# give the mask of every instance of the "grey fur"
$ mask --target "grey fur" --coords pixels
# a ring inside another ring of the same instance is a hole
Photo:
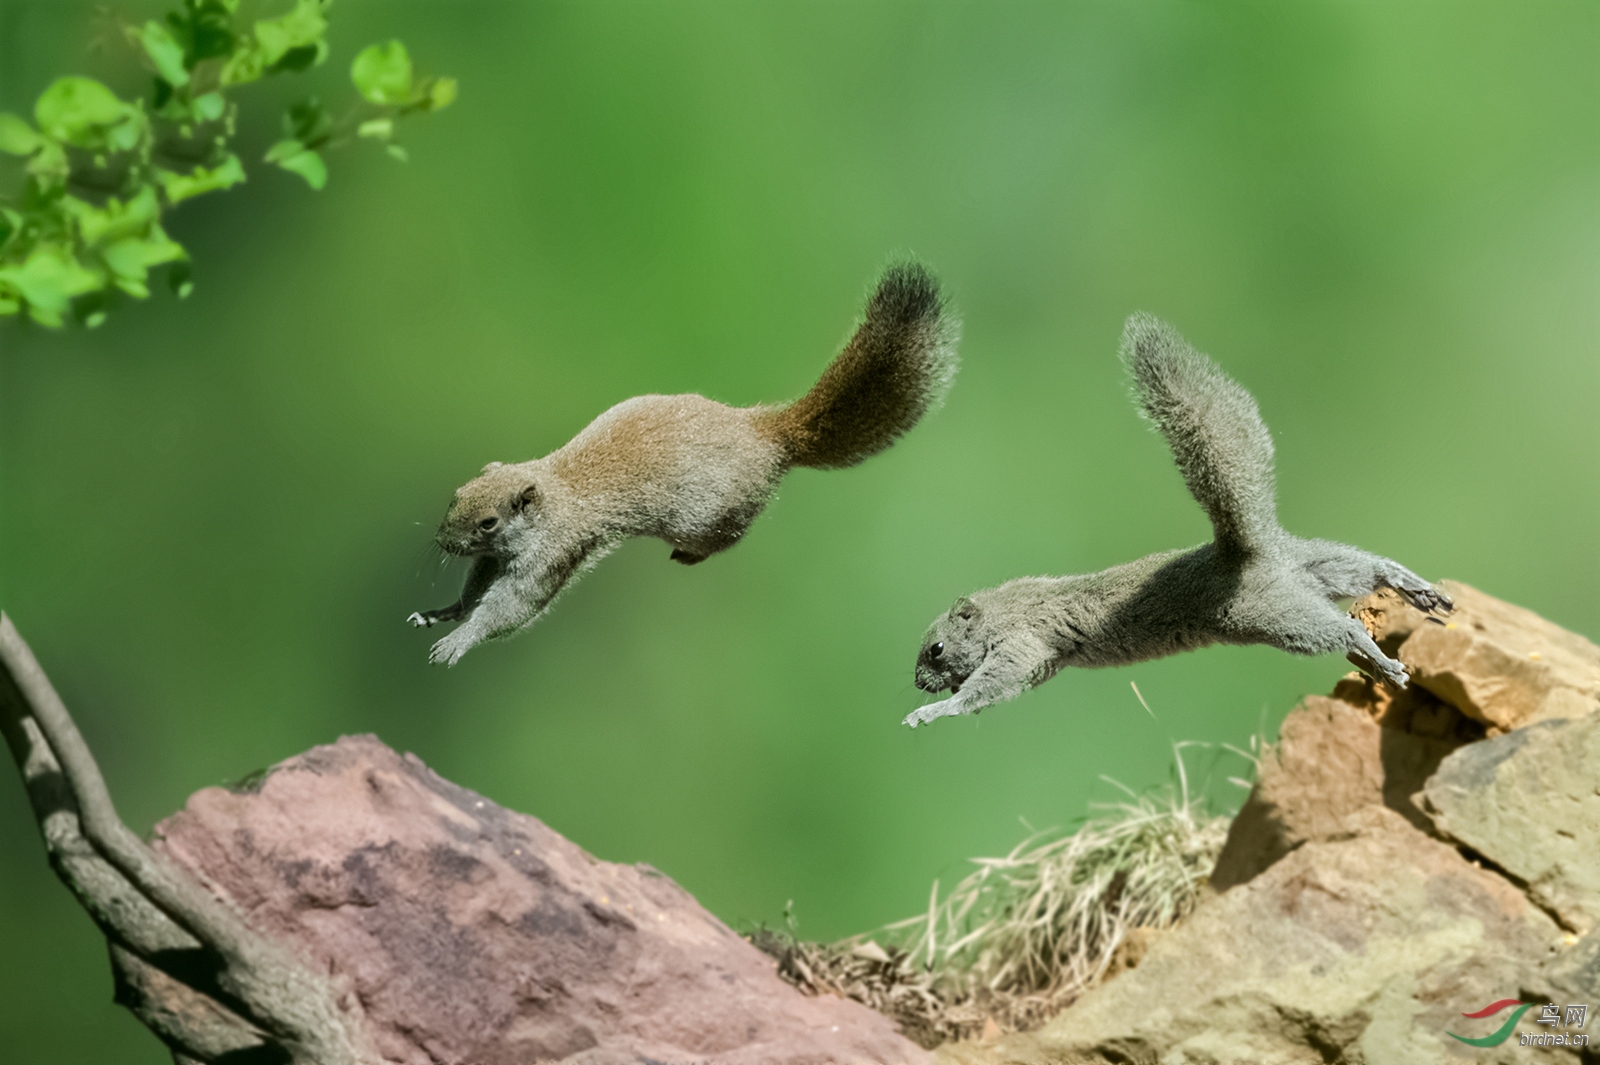
[[[836,468],[853,465],[885,449],[941,401],[955,373],[957,328],[929,271],[910,262],[886,269],[854,334],[811,390],[791,404],[733,408],[698,395],[636,396],[601,414],[566,445],[545,457],[517,464],[491,463],[456,493],[436,538],[442,550],[474,560],[460,599],[449,607],[411,614],[407,620],[418,627],[460,621],[458,628],[433,645],[429,661],[452,665],[479,642],[512,634],[536,621],[572,581],[631,536],[657,537],[672,545],[671,559],[693,565],[736,544],[767,504],[781,479],[794,466]]]
[[[1251,395],[1170,327],[1149,315],[1138,314],[1127,322],[1121,351],[1142,410],[1166,438],[1190,491],[1212,519],[1215,541],[1190,549],[1159,553],[1091,575],[1021,578],[959,600],[929,628],[919,653],[914,682],[926,692],[952,691],[949,698],[921,707],[904,720],[911,727],[943,717],[975,712],[1043,683],[1062,668],[1124,665],[1216,644],[1266,644],[1303,656],[1343,651],[1354,663],[1399,687],[1406,686],[1405,667],[1382,652],[1362,625],[1336,603],[1388,586],[1428,613],[1449,612],[1450,599],[1401,564],[1341,543],[1299,538],[1282,529],[1275,516],[1271,439]]]

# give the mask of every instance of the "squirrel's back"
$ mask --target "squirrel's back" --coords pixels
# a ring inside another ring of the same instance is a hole
[[[605,517],[606,524],[638,534],[661,535],[673,541],[718,527],[745,524],[763,507],[786,469],[782,448],[755,425],[750,408],[733,408],[696,394],[635,396],[604,412],[565,446],[544,460],[588,511]]]
[[[1253,550],[1277,534],[1272,440],[1250,393],[1223,373],[1211,359],[1190,346],[1175,329],[1149,314],[1134,314],[1125,325],[1121,355],[1132,376],[1135,394],[1145,416],[1158,428],[1167,441],[1188,488],[1210,517],[1219,547],[1225,550]]]
[[[958,326],[946,307],[934,277],[918,263],[904,263],[886,269],[867,305],[864,320],[812,389],[790,405],[758,411],[756,424],[782,446],[789,465],[822,468],[846,468],[884,450],[941,402],[956,373]]]

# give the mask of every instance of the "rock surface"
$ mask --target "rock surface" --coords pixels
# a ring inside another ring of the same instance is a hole
[[[1304,843],[1337,835],[1347,816],[1370,805],[1386,806],[1420,827],[1427,819],[1411,800],[1443,758],[1463,742],[1454,736],[1419,735],[1397,728],[1384,728],[1365,705],[1314,695],[1304,700],[1283,722],[1279,742],[1262,752],[1256,786],[1234,820],[1211,881],[1219,891],[1245,883]]]
[[[1600,922],[1600,714],[1575,720],[1543,722],[1460,750],[1446,758],[1425,789],[1425,805],[1441,833],[1465,845],[1525,885],[1530,897],[1572,931],[1587,934]]]
[[[1467,1047],[1448,1036],[1487,1037],[1511,1014],[1476,1020],[1460,1016],[1505,998],[1587,1006],[1589,1033],[1600,1001],[1600,906],[1600,714],[1600,648],[1530,613],[1458,584],[1445,584],[1459,606],[1448,627],[1431,624],[1395,596],[1371,596],[1354,608],[1382,644],[1411,668],[1415,684],[1398,693],[1353,674],[1329,697],[1309,697],[1284,720],[1279,742],[1263,752],[1257,783],[1235,822],[1211,880],[1216,890],[1184,923],[1156,938],[1140,964],[1093,989],[1036,1033],[940,1048],[940,1060],[961,1065],[1116,1063],[1131,1065],[1409,1065],[1447,1061],[1600,1063],[1597,1050],[1520,1046],[1518,1037],[1492,1048]],[[1533,1015],[1523,1017],[1522,1033],[1540,1032]]]
[[[1544,720],[1582,716],[1600,707],[1600,647],[1520,607],[1499,600],[1458,582],[1444,581],[1439,585],[1453,597],[1457,609],[1444,621],[1431,623],[1394,593],[1386,590],[1364,600],[1354,611],[1380,644],[1406,664],[1415,682],[1465,714],[1501,731]]]
[[[240,908],[258,929],[286,941],[335,978],[363,1015],[385,1060],[400,1065],[525,1065],[556,1060],[581,1065],[785,1065],[924,1062],[929,1055],[896,1033],[890,1020],[850,1001],[802,995],[777,977],[773,962],[707,912],[671,880],[649,868],[600,862],[532,817],[510,811],[436,776],[413,756],[400,756],[372,737],[354,737],[312,750],[273,769],[251,792],[205,789],[157,828],[157,845]]]
[[[1308,842],[1247,884],[1214,898],[1179,927],[1154,941],[1140,966],[1095,989],[1038,1033],[1011,1038],[995,1050],[950,1048],[945,1060],[959,1062],[1085,1062],[1292,1065],[1333,1062],[1435,1063],[1448,1058],[1446,1030],[1482,1035],[1459,1015],[1515,993],[1536,966],[1561,943],[1561,931],[1506,880],[1466,862],[1453,848],[1425,837],[1393,811],[1373,804],[1345,819],[1342,838]]]

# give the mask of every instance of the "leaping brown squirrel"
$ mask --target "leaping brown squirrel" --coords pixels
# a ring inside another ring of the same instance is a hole
[[[444,552],[474,559],[459,601],[445,608],[414,613],[407,620],[420,627],[458,620],[459,626],[431,647],[430,662],[452,665],[481,641],[509,635],[537,621],[565,587],[630,536],[656,537],[672,545],[671,559],[691,566],[738,543],[790,467],[844,468],[884,450],[943,400],[957,369],[958,324],[945,305],[934,277],[920,265],[908,262],[885,270],[867,304],[863,322],[811,390],[791,404],[734,408],[696,394],[637,396],[608,409],[562,448],[542,458],[514,464],[492,463],[456,492],[435,539]]]
[[[1405,666],[1385,655],[1362,625],[1336,603],[1389,586],[1430,616],[1452,610],[1450,598],[1398,562],[1337,542],[1299,538],[1282,529],[1276,517],[1272,442],[1252,396],[1169,326],[1142,313],[1128,319],[1121,352],[1143,413],[1165,437],[1192,495],[1208,513],[1216,539],[1191,549],[1159,553],[1091,575],[1021,578],[962,598],[927,631],[914,668],[915,685],[928,692],[951,691],[951,697],[921,707],[904,719],[912,727],[946,716],[972,713],[1048,681],[1061,668],[1118,666],[1216,644],[1267,644],[1302,656],[1342,651],[1361,667],[1402,689],[1407,681]]]

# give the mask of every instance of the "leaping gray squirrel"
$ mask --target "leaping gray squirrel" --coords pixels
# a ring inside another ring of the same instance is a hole
[[[1039,685],[1065,667],[1105,667],[1140,662],[1218,643],[1265,644],[1302,656],[1344,651],[1355,664],[1402,689],[1407,683],[1406,667],[1385,655],[1362,625],[1335,602],[1389,586],[1430,616],[1450,612],[1453,602],[1431,584],[1392,560],[1337,542],[1296,537],[1280,527],[1275,512],[1272,440],[1251,395],[1169,326],[1151,315],[1136,314],[1126,323],[1121,350],[1141,411],[1164,436],[1191,493],[1209,515],[1216,539],[1195,548],[1159,553],[1093,574],[1019,579],[961,598],[927,630],[915,665],[915,684],[924,691],[952,695],[914,710],[903,722],[912,727],[943,717],[973,713]]]
[[[514,464],[492,463],[455,493],[435,539],[444,552],[474,559],[459,600],[446,608],[411,613],[407,621],[422,628],[446,621],[461,624],[431,647],[430,662],[453,665],[480,641],[511,635],[536,621],[570,583],[630,536],[657,537],[672,545],[671,559],[690,566],[735,545],[762,511],[788,469],[797,466],[832,469],[852,466],[887,448],[941,402],[956,372],[958,327],[929,271],[913,262],[887,268],[867,304],[864,320],[812,389],[793,403],[733,408],[695,394],[636,396],[605,411],[562,448],[542,458]]]

